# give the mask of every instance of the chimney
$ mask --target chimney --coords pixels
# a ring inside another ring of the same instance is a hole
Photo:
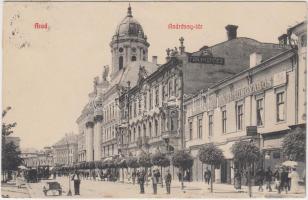
[[[238,26],[234,25],[228,25],[224,28],[227,30],[227,34],[228,40],[236,39],[237,37],[237,30]]]
[[[286,34],[282,34],[282,35],[278,37],[279,44],[282,45],[287,45],[287,43],[288,35]]]
[[[157,65],[157,61],[158,57],[156,56],[152,56],[152,63]]]
[[[262,60],[262,55],[255,52],[255,53],[250,54],[250,68],[252,68],[260,64]]]

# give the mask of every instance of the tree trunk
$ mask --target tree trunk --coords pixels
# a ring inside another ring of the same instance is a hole
[[[184,170],[185,169],[181,168],[181,174],[182,172],[181,179],[181,188],[183,191],[184,187]]]
[[[248,178],[247,176],[248,182],[248,190],[249,196],[251,199],[252,195],[251,180],[251,173],[250,175],[251,169],[250,170],[251,167],[249,162],[248,164],[248,168],[247,166],[248,172]]]
[[[213,165],[211,165],[211,180],[210,178],[211,186],[211,193],[213,193],[213,173],[215,169]]]
[[[162,165],[161,168],[161,187],[163,187],[163,178]]]

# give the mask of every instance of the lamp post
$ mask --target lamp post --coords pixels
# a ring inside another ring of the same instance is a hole
[[[70,177],[70,170],[68,173],[69,188],[67,195],[68,196],[72,196],[71,188]],[[67,159],[68,167],[69,165],[69,146],[68,139],[68,135],[66,135],[66,139],[67,149],[67,155],[68,153]]]

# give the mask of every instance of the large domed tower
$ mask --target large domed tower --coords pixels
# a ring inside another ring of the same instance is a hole
[[[127,15],[120,23],[117,27],[115,33],[112,38],[112,40],[110,44],[112,56],[112,70],[113,74],[119,71],[124,68],[130,63],[136,61],[148,61],[148,47],[151,45],[147,41],[147,36],[144,34],[143,29],[139,22],[135,19],[134,19],[132,15],[132,10],[129,4]]]

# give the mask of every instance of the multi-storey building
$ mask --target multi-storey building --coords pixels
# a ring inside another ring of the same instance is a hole
[[[54,165],[56,166],[59,165],[69,165],[69,166],[74,164],[77,163],[78,155],[78,135],[71,133],[72,134],[67,134],[61,139],[52,146],[53,150]]]
[[[21,155],[22,160],[23,158],[23,164],[28,167],[33,168],[35,168],[39,166],[45,166],[47,165],[51,167],[54,166],[53,157],[53,153],[51,147],[44,147],[44,149],[39,151],[31,149],[22,150]]]
[[[94,90],[89,95],[89,102],[84,108],[77,121],[79,127],[80,141],[78,146],[79,158],[80,161],[87,161],[100,160],[103,158],[119,154],[116,131],[119,121],[119,109],[117,100],[122,90],[130,80],[132,85],[138,76],[138,71],[140,66],[144,67],[147,72],[151,73],[158,68],[157,63],[148,62],[148,48],[150,45],[147,40],[147,36],[145,35],[142,27],[138,21],[133,17],[131,7],[129,6],[126,17],[118,25],[110,43],[112,58],[112,62],[111,67],[107,66],[104,67],[104,71],[101,79],[97,77],[94,82]]]
[[[191,97],[185,101],[186,113],[185,138],[187,149],[188,147],[195,158],[194,165],[191,170],[193,175],[193,180],[201,180],[204,168],[198,157],[198,151],[203,144],[209,143],[213,143],[223,150],[225,159],[220,168],[215,169],[215,181],[220,182],[231,183],[234,177],[234,168],[236,168],[231,151],[231,148],[234,143],[241,140],[247,140],[255,143],[264,153],[264,167],[272,167],[272,170],[276,164],[280,164],[285,158],[281,150],[282,140],[289,130],[295,127],[305,127],[306,111],[306,30],[306,21],[288,30],[288,36],[286,33],[279,38],[280,42],[280,46],[287,46],[287,38],[294,33],[298,38],[298,46],[292,45],[279,54],[269,57],[253,48],[256,52],[250,54],[250,66],[248,69],[229,77]]]
[[[193,53],[185,52],[184,39],[180,37],[180,45],[179,49],[167,50],[167,62],[152,73],[148,73],[143,67],[139,67],[138,78],[134,80],[134,84],[127,84],[119,100],[121,112],[121,125],[118,130],[119,148],[134,154],[140,149],[152,152],[154,149],[159,148],[164,151],[169,151],[184,148],[185,143],[182,136],[184,113],[181,108],[183,100],[200,90],[207,88],[225,78],[238,73],[249,68],[249,55],[255,51],[262,53],[266,59],[278,54],[284,50],[286,47],[268,43],[262,43],[250,38],[237,37],[237,26],[233,25],[226,26],[228,39],[225,41],[210,47],[206,46],[202,47],[199,51]]]

